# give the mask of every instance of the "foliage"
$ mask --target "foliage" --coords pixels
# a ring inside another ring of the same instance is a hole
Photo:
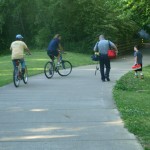
[[[53,36],[57,33],[62,34],[64,44],[65,43],[72,43],[73,46],[76,42],[75,51],[77,50],[79,44],[86,43],[81,46],[82,48],[81,52],[85,51],[90,50],[98,39],[98,35],[102,33],[106,35],[107,38],[111,39],[116,42],[117,41],[131,40],[133,37],[141,27],[147,27],[149,20],[149,1],[147,0],[140,1],[134,2],[134,0],[123,0],[119,1],[115,0],[71,0],[28,0],[24,1],[16,0],[0,0],[0,44],[1,46],[0,51],[0,55],[4,49],[8,49],[11,42],[15,39],[15,35],[19,33],[24,35],[27,44],[35,47],[42,48],[47,48],[48,43]]]
[[[122,0],[119,2],[120,7],[122,7],[122,12],[120,13],[120,17],[124,18],[128,18],[128,19],[133,21],[140,27],[138,28],[143,28],[145,30],[150,34],[150,25],[149,27],[150,21],[150,1],[148,0]]]
[[[142,144],[145,148],[145,150],[150,150],[150,144],[149,146],[150,140],[150,107],[149,103],[150,95],[150,66],[148,66],[143,69],[144,75],[144,80],[143,80],[139,78],[133,78],[134,74],[133,72],[130,72],[123,76],[117,83],[113,91],[115,100],[118,108],[124,121],[125,121],[125,125],[129,130],[131,132],[135,134],[138,138]]]

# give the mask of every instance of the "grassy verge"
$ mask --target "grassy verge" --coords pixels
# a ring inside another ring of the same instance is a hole
[[[47,55],[45,50],[34,50],[33,52],[32,50],[32,55],[28,56],[25,56],[26,64],[28,67],[29,76],[35,75],[36,74],[43,73],[43,69],[45,64],[49,59],[49,57]],[[2,86],[9,83],[13,82],[12,79],[13,70],[13,66],[12,64],[10,55],[8,56],[1,56],[0,59],[0,86]],[[75,53],[67,52],[67,54],[64,54],[63,57],[64,59],[68,60],[72,63],[73,67],[75,67],[83,65],[91,64],[93,63],[91,59],[90,60],[90,55],[81,54],[79,53]]]
[[[114,98],[116,101],[117,106],[125,123],[125,125],[128,129],[130,132],[134,133],[142,144],[145,149],[146,150],[150,150],[150,66],[148,66],[144,68],[144,80],[142,80],[138,78],[133,78],[134,75],[133,72],[130,72],[125,75],[119,80],[114,88],[113,94],[114,92]]]

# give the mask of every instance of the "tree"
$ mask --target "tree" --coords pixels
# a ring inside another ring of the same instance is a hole
[[[64,42],[73,47],[77,47],[82,50],[91,48],[97,39],[98,35],[102,33],[106,35],[110,39],[117,41],[123,40],[131,40],[141,28],[149,29],[148,25],[150,20],[149,16],[150,16],[149,0],[119,0],[121,1],[115,0],[71,0],[28,0],[24,1],[16,0],[0,0],[0,41],[4,49],[8,48],[11,41],[14,40],[15,35],[19,33],[24,35],[26,42],[31,45],[39,48],[46,47],[49,41],[53,36],[54,34],[58,33],[62,34]]]

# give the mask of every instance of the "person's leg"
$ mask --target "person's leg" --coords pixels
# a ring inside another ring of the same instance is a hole
[[[138,78],[138,73],[136,69],[135,72],[135,78]]]
[[[60,65],[60,53],[58,53],[57,58],[57,65]]]
[[[108,82],[109,81],[110,81],[109,75],[111,67],[110,66],[110,61],[108,57],[106,55],[105,62],[106,70],[106,74],[105,75],[107,76],[105,76]]]
[[[105,81],[104,68],[104,57],[102,56],[100,56],[100,67],[101,79],[103,81]]]
[[[60,54],[58,50],[54,51],[52,51],[52,53],[56,58],[57,56],[57,66],[61,65],[60,64]]]
[[[22,75],[24,75],[25,71],[25,63],[24,59],[20,59],[20,61],[22,69]]]
[[[16,60],[12,60],[13,66],[15,71],[17,69],[16,64]]]
[[[142,65],[141,63],[141,68],[139,72],[140,72],[140,78],[143,79],[144,79],[144,76],[142,70]]]
[[[141,65],[140,63],[141,67],[142,68],[135,70],[135,78],[138,78],[138,71],[142,80],[143,78],[142,67],[142,63]]]
[[[47,54],[53,62],[54,59],[54,56],[52,52],[48,51],[47,50]]]

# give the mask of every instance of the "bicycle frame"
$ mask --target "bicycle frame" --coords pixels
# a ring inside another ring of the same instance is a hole
[[[97,73],[97,71],[99,71],[100,70],[99,65],[99,60],[96,65],[95,72],[95,77]]]
[[[28,80],[27,66],[25,66],[24,72],[22,75],[22,70],[20,64],[20,59],[16,59],[15,62],[15,66],[13,75],[13,79],[15,87],[18,87],[20,83],[20,80],[24,80],[23,81],[26,85]]]
[[[15,59],[16,67],[13,69],[16,71],[19,78],[22,79],[22,74],[21,70],[20,61],[18,58],[16,61]]]

